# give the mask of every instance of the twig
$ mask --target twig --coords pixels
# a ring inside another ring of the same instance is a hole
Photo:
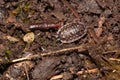
[[[79,52],[83,52],[86,51],[90,47],[85,45],[80,45],[81,46],[71,47],[71,48],[65,48],[65,49],[55,50],[55,51],[46,52],[46,53],[39,53],[34,55],[28,55],[29,56],[23,57],[23,58],[15,59],[15,60],[12,60],[13,63],[15,63],[15,62],[27,61],[27,60],[30,60],[34,58],[40,58],[40,57],[51,56],[51,55],[58,55],[64,52],[67,52],[68,51],[78,50]],[[107,52],[103,52],[105,54],[105,53],[109,53],[114,51],[107,51]],[[115,52],[115,51],[114,52]]]
[[[61,75],[56,75],[51,78],[50,80],[55,80],[63,78],[63,74],[59,74]]]
[[[94,69],[92,69],[83,71],[79,71],[78,70],[77,75],[80,75],[84,73],[89,73],[89,74],[98,72],[100,71],[96,68]]]
[[[94,69],[92,69],[83,71],[79,71],[75,74],[78,75],[82,75],[84,73],[89,73],[89,74],[98,72],[100,71],[96,68]],[[63,78],[64,74],[59,74],[61,75],[56,75],[51,78],[50,80],[55,80]]]
[[[25,71],[27,78],[27,80],[30,80],[28,73],[26,62],[25,61],[24,66]]]
[[[63,49],[49,52],[44,53],[40,53],[33,55],[31,55],[32,53],[31,54],[26,56],[26,57],[21,58],[12,60],[12,61],[5,64],[12,63],[16,63],[24,61],[28,61],[32,59],[39,58],[41,58],[42,55],[42,57],[46,56],[55,55],[59,55],[61,53],[68,51],[79,50],[79,52],[82,52],[86,50],[84,46],[86,45],[80,45],[80,46],[68,48]]]
[[[68,51],[78,50],[80,52],[86,51],[90,47],[85,45],[80,45],[81,46],[71,47],[71,48],[65,48],[65,49],[55,50],[55,51],[46,52],[46,53],[39,53],[34,55],[28,55],[29,56],[23,57],[23,58],[19,58],[19,59],[12,60],[13,63],[15,63],[15,62],[27,61],[27,60],[31,60],[32,58],[40,58],[40,57],[50,56],[50,55],[58,55],[64,52],[67,52]],[[103,52],[104,54],[109,53],[114,51],[107,51],[107,52]],[[115,51],[114,52],[115,52]]]
[[[109,58],[109,60],[114,61],[119,61],[120,63],[120,59],[113,58]]]
[[[68,51],[77,50],[79,49],[80,52],[82,52],[86,50],[83,45],[80,45],[80,46],[68,48],[63,49],[59,50],[53,51],[46,53],[41,53],[41,57],[42,56],[55,55],[59,54],[60,53]]]
[[[31,58],[32,55],[30,55],[32,54],[28,55],[25,57],[17,59],[12,60],[11,63],[21,62],[24,61],[31,60],[32,56]]]

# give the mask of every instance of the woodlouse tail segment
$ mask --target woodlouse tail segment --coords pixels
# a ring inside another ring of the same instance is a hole
[[[60,22],[56,23],[38,23],[29,25],[29,29],[32,30],[45,30],[57,28],[61,27],[63,24],[63,22]]]

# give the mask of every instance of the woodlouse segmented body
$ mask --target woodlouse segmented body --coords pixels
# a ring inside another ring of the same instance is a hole
[[[80,39],[84,36],[85,36],[86,32],[87,34],[87,29],[85,25],[83,23],[79,22],[72,22],[74,23],[69,23],[65,25],[64,25],[59,29],[57,33],[59,38],[61,39],[59,40],[63,43],[70,43]]]

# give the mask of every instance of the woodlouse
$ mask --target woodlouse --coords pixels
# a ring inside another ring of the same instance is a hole
[[[74,23],[69,23],[65,25],[64,25],[60,28],[59,29],[57,33],[59,38],[62,43],[70,43],[80,39],[84,36],[85,36],[86,32],[87,34],[87,29],[85,25],[83,24],[85,23],[79,22],[72,22]]]

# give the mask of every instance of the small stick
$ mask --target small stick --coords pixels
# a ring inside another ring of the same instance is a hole
[[[42,57],[47,56],[53,55],[57,55],[64,52],[76,50],[80,50],[78,51],[81,52],[88,50],[86,49],[90,47],[89,46],[81,45],[79,46],[68,48],[57,50],[44,53],[39,53],[35,55],[29,55],[25,57],[17,59],[11,61],[12,63],[24,61],[31,60],[33,58],[40,58],[42,55]],[[109,51],[107,52],[103,52],[106,53],[111,52],[113,51]]]
[[[38,58],[46,56],[55,55],[59,55],[61,53],[69,51],[78,50],[80,51],[78,52],[82,52],[88,50],[86,49],[90,47],[85,45],[79,45],[81,46],[77,46],[69,48],[62,49],[48,52],[44,53],[39,53],[35,55],[31,55],[21,58],[13,60],[12,61],[13,63],[18,62],[30,60],[33,58]],[[115,51],[106,51],[108,52],[103,52],[104,54],[112,52],[117,52]]]
[[[75,74],[78,75],[82,75],[84,73],[89,73],[89,74],[98,72],[100,71],[96,68],[92,69],[83,71],[79,71]],[[56,75],[51,78],[50,80],[55,80],[63,78],[64,74],[59,74],[61,75]]]
[[[114,58],[109,58],[109,60],[114,61],[116,61],[120,62],[120,59]]]
[[[98,72],[100,71],[96,68],[94,69],[92,69],[83,71],[79,71],[78,70],[77,75],[80,75],[84,73],[89,73],[89,74]]]
[[[63,74],[59,74],[61,75],[56,75],[51,78],[50,80],[55,80],[63,78]]]
[[[30,80],[28,73],[26,62],[24,64],[25,73],[26,73],[27,80]]]
[[[64,52],[68,51],[77,50],[79,49],[80,52],[87,50],[83,48],[85,47],[83,46],[80,45],[80,46],[68,48],[63,49],[59,50],[53,51],[46,53],[41,53],[41,56],[45,56],[58,54]]]
[[[12,60],[11,63],[22,62],[23,61],[27,61],[28,59],[28,61],[32,59],[31,55],[32,57],[31,53],[30,55],[28,55],[25,57],[17,59]]]

